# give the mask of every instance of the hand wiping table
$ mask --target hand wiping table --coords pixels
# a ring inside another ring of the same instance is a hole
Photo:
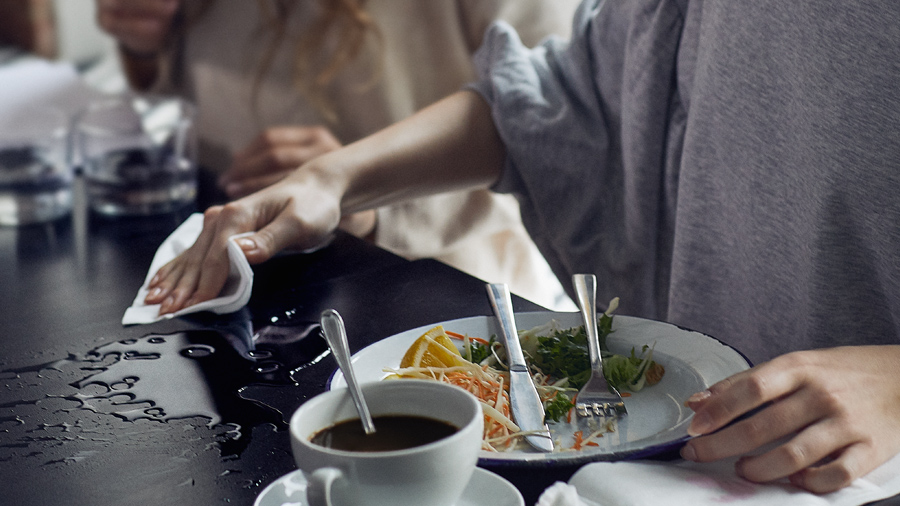
[[[195,213],[177,228],[162,244],[157,251],[151,264],[148,273],[131,306],[126,311],[122,320],[123,325],[152,323],[160,320],[203,311],[210,311],[220,314],[236,312],[248,303],[252,290],[253,272],[243,252],[233,240],[248,234],[240,234],[232,237],[228,244],[228,253],[230,268],[229,277],[218,297],[188,307],[174,313],[159,315],[160,304],[147,305],[144,301],[148,293],[149,282],[160,268],[186,250],[195,242],[203,227],[203,214]]]

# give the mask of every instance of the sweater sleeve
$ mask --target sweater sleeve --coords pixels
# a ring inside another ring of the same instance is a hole
[[[671,157],[669,140],[680,131],[674,89],[675,60],[683,21],[678,2],[651,0],[620,2],[587,0],[577,10],[570,42],[551,38],[535,49],[526,49],[511,26],[500,21],[491,26],[475,59],[480,79],[470,87],[489,102],[496,127],[507,149],[506,167],[493,190],[515,195],[520,200],[523,223],[559,278],[567,281],[575,272],[593,272],[603,280],[597,297],[621,296],[624,309],[642,315],[653,315],[659,289],[656,284],[661,224],[666,198],[663,182]]]

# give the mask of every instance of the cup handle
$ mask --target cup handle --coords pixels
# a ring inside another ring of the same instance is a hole
[[[331,467],[319,468],[311,474],[308,479],[307,492],[307,501],[310,506],[334,506],[334,495],[333,488],[337,482],[344,482],[344,476],[341,470]]]

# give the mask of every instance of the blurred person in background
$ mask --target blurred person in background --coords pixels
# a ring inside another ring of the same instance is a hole
[[[134,90],[180,95],[194,102],[199,110],[200,166],[215,176],[218,187],[232,200],[277,182],[306,161],[379,130],[452,93],[476,76],[470,57],[480,45],[486,28],[496,19],[505,19],[518,29],[526,43],[532,46],[551,34],[567,37],[575,4],[572,0],[320,0],[316,1],[264,0],[97,0],[99,25],[118,40],[123,67]],[[340,227],[407,258],[435,258],[485,280],[508,283],[513,292],[552,309],[570,308],[571,302],[522,225],[516,199],[484,190],[467,190],[410,201],[344,217]]]
[[[47,58],[54,58],[57,53],[57,38],[52,0],[0,0],[0,48],[9,48]]]

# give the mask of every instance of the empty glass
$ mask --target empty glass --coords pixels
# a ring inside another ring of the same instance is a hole
[[[95,102],[81,115],[76,128],[77,149],[81,160],[88,202],[91,209],[103,215],[118,216],[159,214],[177,210],[195,201],[197,188],[196,141],[194,129],[194,107],[179,98],[124,95]]]
[[[0,130],[0,225],[24,225],[52,221],[69,215],[72,209],[72,190],[73,172],[69,157],[69,117],[59,110],[43,107],[35,107],[14,118],[4,118]]]

